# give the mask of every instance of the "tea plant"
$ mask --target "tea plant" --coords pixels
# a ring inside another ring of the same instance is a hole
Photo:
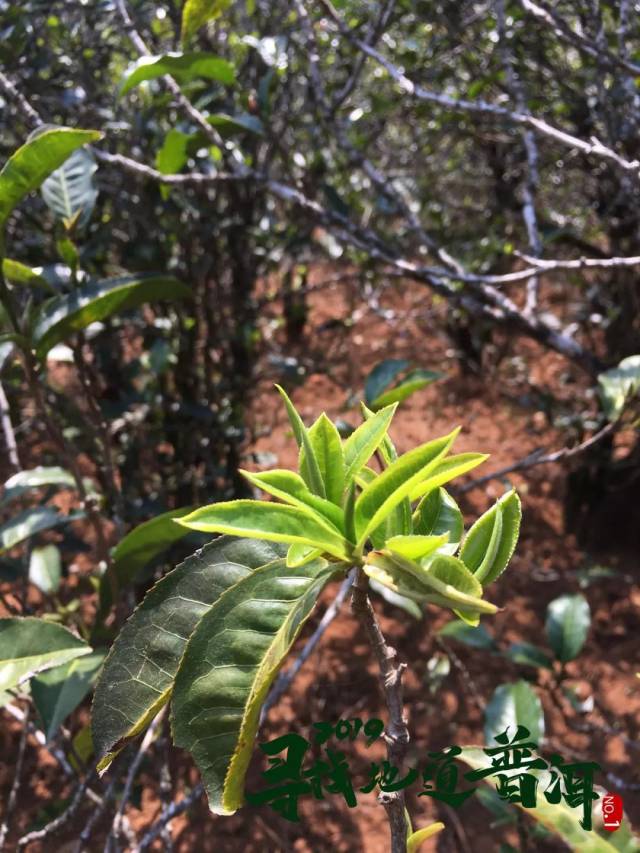
[[[280,388],[299,450],[298,472],[281,469],[243,475],[254,486],[278,500],[237,500],[208,505],[176,520],[182,527],[223,535],[192,555],[155,585],[121,631],[105,663],[97,685],[93,708],[93,738],[103,771],[127,742],[143,730],[169,700],[174,743],[191,751],[202,774],[213,813],[231,815],[243,804],[244,780],[260,718],[260,710],[272,682],[325,586],[353,571],[352,609],[362,620],[380,668],[389,714],[385,737],[391,762],[402,765],[409,736],[402,710],[401,676],[404,667],[385,641],[369,599],[369,579],[423,606],[429,602],[451,610],[467,624],[477,625],[482,614],[494,614],[498,608],[484,598],[484,589],[501,575],[511,558],[520,530],[520,501],[510,490],[464,534],[461,510],[442,486],[486,460],[481,453],[451,453],[458,429],[399,455],[387,433],[397,404],[384,407],[374,414],[363,405],[364,422],[344,441],[325,413],[307,428],[284,391]],[[403,796],[380,795],[389,815],[394,851],[405,851],[407,829]],[[369,463],[378,459],[378,471]]]

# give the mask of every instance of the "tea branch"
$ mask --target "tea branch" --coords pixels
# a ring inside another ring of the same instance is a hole
[[[526,112],[513,111],[501,106],[478,99],[472,101],[431,91],[409,79],[400,68],[377,50],[356,37],[342,19],[329,0],[320,0],[320,4],[339,32],[352,44],[380,65],[398,85],[403,94],[415,100],[437,104],[448,109],[473,115],[487,115],[497,117],[517,126],[524,126],[565,146],[579,151],[588,156],[592,156],[613,162],[621,169],[633,173],[636,177],[640,176],[640,160],[628,160],[593,136],[588,142],[578,137]]]
[[[524,470],[538,465],[554,463],[570,459],[588,450],[615,432],[620,426],[619,420],[608,423],[590,437],[573,447],[565,447],[549,453],[545,453],[543,448],[539,448],[518,461],[481,477],[475,479],[463,485],[452,490],[456,494],[462,494],[475,489],[494,479],[500,479],[511,473]]]
[[[6,840],[9,830],[11,821],[16,805],[18,792],[22,781],[22,774],[27,740],[29,719],[29,706],[27,706],[22,723],[22,728],[19,741],[18,750],[13,781],[7,801],[2,824],[0,826],[0,851],[4,850]]]
[[[10,463],[15,472],[22,470],[18,452],[17,444],[13,427],[9,403],[1,381],[0,384],[0,416],[7,454]]]
[[[184,797],[179,801],[172,803],[164,809],[161,815],[144,835],[139,845],[134,849],[133,853],[142,853],[149,848],[154,841],[162,832],[169,822],[179,815],[186,811],[204,795],[204,786],[199,782],[191,791],[188,795]]]
[[[389,716],[389,721],[385,731],[385,738],[389,763],[400,770],[404,765],[410,737],[406,719],[404,715],[402,679],[406,664],[397,662],[397,651],[388,644],[383,634],[368,596],[368,579],[361,567],[357,567],[353,586],[352,609],[354,615],[360,619],[378,664],[381,684]],[[379,799],[387,813],[391,834],[391,853],[406,853],[407,825],[405,815],[405,793],[401,790],[396,792],[380,792]]]

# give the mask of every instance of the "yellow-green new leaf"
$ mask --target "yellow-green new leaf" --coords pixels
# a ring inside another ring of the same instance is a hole
[[[395,404],[384,408],[372,415],[353,432],[344,442],[345,480],[347,484],[360,472],[383,441],[398,404]]]
[[[0,172],[0,231],[15,207],[30,193],[40,187],[43,182],[51,173],[62,165],[73,151],[88,143],[97,141],[103,136],[100,132],[92,130],[77,130],[65,127],[46,129],[32,137],[11,156]]]
[[[460,553],[460,558],[480,582],[486,586],[500,576],[506,567],[514,551],[518,539],[521,519],[521,505],[517,493],[512,490],[504,495],[485,513],[476,521],[469,531],[463,543]]]
[[[224,591],[249,575],[257,568],[282,558],[283,548],[265,542],[221,537],[197,551],[159,581],[149,592],[122,629],[107,658],[96,688],[92,712],[92,729],[99,770],[104,770],[127,742],[145,729],[169,698],[181,658],[190,635],[201,618]]]
[[[364,568],[365,573],[397,592],[422,603],[429,602],[451,609],[462,609],[471,613],[486,613],[491,614],[497,612],[496,606],[482,599],[482,587],[464,565],[454,557],[438,554],[425,566],[392,553],[375,551],[367,556]]]
[[[92,649],[82,640],[60,625],[36,617],[11,617],[0,619],[0,693],[14,688],[37,673],[66,663],[78,657],[91,653]]]
[[[326,497],[324,484],[317,459],[306,428],[300,416],[286,392],[281,386],[275,385],[284,402],[297,445],[300,450],[300,473],[312,492],[322,497]]]
[[[345,464],[341,439],[337,429],[324,412],[308,430],[308,435],[323,482],[326,498],[334,504],[340,506],[345,483]],[[303,446],[300,459],[300,470],[304,470],[306,463],[306,453]]]
[[[231,4],[231,0],[187,0],[184,4],[182,15],[182,26],[181,39],[184,44],[203,26],[208,22],[217,18],[227,10]]]
[[[340,559],[348,560],[347,543],[343,536],[328,522],[321,521],[314,512],[297,507],[281,505],[275,503],[249,500],[238,500],[214,504],[200,508],[189,515],[178,520],[180,524],[192,529],[213,533],[223,533],[278,542],[294,543],[313,546]]]
[[[417,853],[423,842],[445,829],[445,825],[441,822],[436,822],[427,827],[418,830],[410,834],[407,840],[407,853]]]
[[[2,270],[5,280],[22,287],[33,287],[50,292],[55,291],[51,284],[41,275],[34,269],[19,262],[5,257],[2,261]]]
[[[370,484],[364,488],[356,503],[355,510],[355,521],[358,538],[357,548],[362,548],[370,532],[376,529],[384,520],[416,487],[419,483],[427,477],[443,456],[447,453],[459,431],[457,429],[448,435],[426,443],[403,455],[393,462]]]
[[[448,532],[440,535],[400,535],[392,537],[386,541],[385,548],[407,559],[417,561],[429,556],[447,544],[449,537]]]
[[[201,771],[212,812],[224,815],[232,814],[242,805],[246,770],[251,757],[262,704],[278,670],[326,584],[338,574],[335,568],[320,560],[293,571],[287,569],[283,561],[261,568],[226,592],[200,621],[187,646],[177,676],[173,695],[171,724],[175,742],[192,753]]]
[[[461,453],[441,460],[429,473],[428,477],[424,478],[413,487],[410,494],[410,500],[415,501],[428,494],[433,490],[480,465],[490,457],[486,454],[474,453]]]
[[[423,536],[448,534],[448,542],[442,549],[443,553],[455,554],[462,538],[464,527],[463,516],[457,504],[444,488],[440,487],[432,490],[423,498],[413,515],[413,532]]]
[[[174,301],[192,297],[192,292],[188,286],[171,276],[150,274],[125,276],[116,278],[90,282],[68,293],[53,297],[42,304],[36,316],[33,332],[37,355],[42,360],[54,345],[65,340],[72,334],[87,327],[92,323],[103,320],[119,312],[138,307],[147,302],[166,300]]]
[[[240,470],[241,474],[253,485],[287,503],[315,513],[319,516],[321,521],[329,522],[342,532],[344,528],[344,515],[342,509],[329,501],[311,492],[300,475],[287,469],[274,469],[264,472],[251,472]]]
[[[291,544],[287,552],[286,562],[287,568],[297,568],[304,565],[321,556],[322,552],[307,545]]]

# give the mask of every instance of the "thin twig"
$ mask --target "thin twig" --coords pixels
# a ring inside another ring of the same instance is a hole
[[[162,812],[161,816],[154,823],[144,836],[138,846],[132,853],[141,853],[147,850],[171,820],[188,809],[198,800],[204,795],[204,787],[200,782],[192,790],[189,794],[181,800],[166,807]]]
[[[9,831],[11,821],[16,804],[18,793],[22,779],[22,773],[28,733],[29,713],[29,705],[24,713],[22,728],[15,767],[13,782],[7,802],[2,824],[0,827],[0,852],[4,849],[5,840]]]
[[[9,461],[14,471],[18,472],[22,470],[14,431],[11,419],[10,407],[1,380],[0,382],[0,417]]]
[[[129,767],[121,801],[114,817],[108,838],[105,845],[105,853],[111,853],[116,843],[121,830],[126,807],[132,792],[134,781],[140,765],[156,735],[157,730],[164,717],[166,710],[166,705],[152,722],[147,730],[135,755]]]
[[[42,123],[42,120],[39,114],[24,96],[8,78],[0,71],[0,90],[11,100],[16,104],[29,126],[36,129]]]
[[[522,7],[537,19],[542,21],[551,27],[559,38],[575,47],[579,50],[610,69],[620,68],[630,75],[636,77],[640,76],[640,65],[629,61],[626,57],[617,55],[595,43],[584,35],[573,30],[569,24],[547,5],[542,3],[535,3],[530,0],[520,0]]]
[[[542,254],[542,243],[540,235],[536,210],[536,198],[539,178],[538,161],[538,151],[535,136],[531,129],[521,128],[520,130],[526,155],[527,163],[526,177],[522,188],[523,202],[522,214],[532,255],[537,258]],[[527,109],[524,87],[515,66],[515,60],[508,41],[504,0],[496,0],[496,13],[498,24],[498,31],[508,85],[517,110],[522,113]],[[539,279],[536,274],[528,280],[525,309],[525,313],[530,314],[537,308]]]
[[[74,853],[83,853],[85,850],[94,828],[97,822],[103,814],[112,798],[119,778],[115,773],[113,777],[102,797],[89,817],[82,831],[74,849]]]
[[[622,169],[634,173],[637,177],[640,172],[640,160],[628,160],[618,154],[595,137],[586,141],[550,124],[543,120],[527,113],[512,111],[504,107],[481,100],[470,101],[431,91],[409,79],[400,68],[374,48],[357,38],[343,21],[329,0],[319,0],[329,17],[337,26],[342,35],[386,70],[392,79],[396,82],[403,93],[417,100],[437,104],[448,109],[476,115],[491,115],[516,125],[523,125],[566,146],[580,151],[589,156],[594,156],[614,162]]]
[[[71,778],[75,778],[75,774],[64,753],[47,742],[46,735],[29,720],[27,722],[29,733],[35,739],[39,746],[47,750],[56,760],[67,777]],[[25,718],[25,713],[19,708],[9,703],[2,710],[6,712],[15,719],[22,722]]]
[[[88,788],[95,775],[95,771],[93,771],[78,783],[70,803],[62,813],[39,830],[35,830],[21,837],[17,844],[17,851],[22,850],[30,844],[43,840],[54,834],[64,825],[68,822],[78,809],[84,798]]]
[[[574,447],[565,447],[553,452],[545,454],[542,448],[537,449],[522,459],[516,462],[455,488],[455,494],[463,494],[479,487],[492,480],[502,478],[509,474],[543,464],[553,463],[572,458],[586,451],[614,432],[619,426],[619,420],[607,424],[590,437]]]

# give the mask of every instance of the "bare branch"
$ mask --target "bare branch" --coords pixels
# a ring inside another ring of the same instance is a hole
[[[15,472],[20,472],[21,466],[16,439],[11,419],[10,407],[1,380],[0,383],[0,419],[4,436],[8,459]]]
[[[0,91],[16,104],[29,126],[35,129],[43,123],[42,119],[36,110],[8,78],[0,71]]]
[[[494,116],[516,125],[525,126],[570,148],[578,150],[585,154],[614,162],[622,169],[633,173],[637,178],[640,173],[640,160],[628,160],[623,157],[594,137],[586,141],[527,113],[515,112],[495,104],[480,100],[469,101],[430,91],[409,79],[402,70],[378,51],[353,35],[328,0],[320,0],[320,3],[343,35],[353,44],[384,68],[404,93],[416,100],[438,104],[447,109],[473,114]]]
[[[157,730],[164,717],[166,710],[166,705],[153,720],[146,732],[134,757],[128,769],[127,776],[121,800],[113,820],[109,835],[105,847],[105,853],[111,851],[121,831],[126,807],[131,795],[137,772],[144,757],[156,736]]]
[[[42,841],[55,833],[70,820],[77,811],[84,798],[87,791],[88,787],[95,775],[95,771],[91,772],[77,786],[70,803],[62,813],[47,824],[42,828],[28,833],[20,838],[17,844],[17,850],[19,851],[25,848],[30,844],[35,842]]]
[[[497,470],[454,489],[455,494],[462,494],[475,489],[494,479],[500,479],[511,473],[524,470],[538,465],[559,462],[576,456],[583,453],[613,433],[619,426],[619,420],[607,424],[590,437],[574,447],[565,447],[553,452],[545,454],[542,448],[536,450],[517,462]]]
[[[171,804],[164,809],[160,817],[145,834],[137,848],[131,853],[141,853],[149,848],[171,820],[188,809],[198,800],[204,795],[204,786],[200,783],[194,787],[190,793],[181,800]]]
[[[640,75],[640,65],[629,61],[624,55],[618,56],[594,42],[582,33],[574,31],[565,20],[545,3],[540,2],[535,3],[530,0],[520,0],[522,7],[537,19],[550,26],[558,37],[610,69],[619,68],[636,77]],[[625,20],[621,7],[621,25]]]
[[[5,841],[10,828],[10,824],[16,805],[18,792],[22,781],[22,773],[28,733],[29,713],[29,706],[27,706],[27,710],[25,711],[22,725],[22,729],[20,737],[13,781],[6,805],[2,825],[0,825],[0,851],[4,850]]]
[[[539,179],[538,164],[538,151],[534,133],[529,129],[520,129],[527,160],[527,173],[523,188],[523,208],[522,213],[531,252],[535,258],[542,254],[542,242],[540,236],[535,204]],[[526,112],[526,102],[523,84],[515,67],[513,54],[508,43],[505,18],[504,0],[496,0],[496,8],[499,36],[508,84],[518,112]],[[530,315],[537,308],[539,277],[533,274],[527,283],[525,314]]]
[[[107,164],[121,167],[125,170],[142,178],[149,179],[170,186],[212,186],[219,183],[249,179],[252,174],[234,174],[223,172],[208,174],[197,172],[191,172],[183,174],[165,174],[153,168],[131,158],[118,154],[113,154],[94,148],[94,154],[98,160]]]

